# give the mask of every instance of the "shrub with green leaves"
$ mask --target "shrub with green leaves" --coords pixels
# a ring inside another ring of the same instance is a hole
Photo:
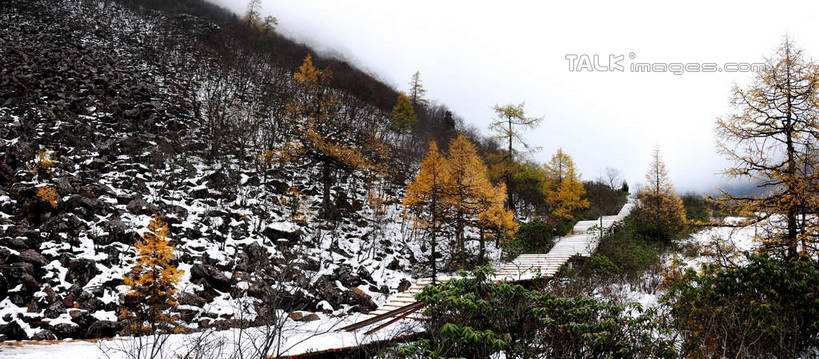
[[[505,257],[512,259],[516,257],[521,253],[533,253],[538,252],[545,253],[553,247],[554,243],[552,239],[556,232],[553,227],[538,219],[536,219],[521,224],[513,239],[503,244]]]
[[[748,265],[732,268],[720,268],[712,264],[704,266],[701,274],[690,269],[677,281],[673,283],[663,301],[670,306],[675,327],[683,337],[683,355],[698,357],[797,357],[806,350],[819,346],[819,268],[814,261],[784,261],[764,253],[746,254]]]
[[[643,357],[673,357],[673,348],[670,342],[657,335],[662,331],[653,312],[643,312],[638,306],[627,306],[601,301],[585,296],[562,298],[552,294],[527,289],[518,284],[491,281],[492,268],[479,266],[468,278],[452,280],[440,285],[427,287],[416,297],[425,303],[425,313],[429,319],[426,323],[429,338],[401,348],[398,352],[403,357],[447,358],[451,357],[484,358],[501,351],[507,358],[540,356],[557,357],[607,357],[620,358]]]
[[[686,213],[687,219],[696,221],[705,222],[709,222],[708,210],[709,212],[708,204],[703,196],[692,193],[687,193],[681,196],[681,197]]]
[[[606,233],[600,242],[595,254],[589,261],[592,274],[605,278],[611,278],[617,276],[622,276],[627,279],[637,279],[647,270],[658,263],[661,251],[669,244],[661,241],[648,240],[636,233],[638,224],[634,221],[633,214],[625,218],[622,222],[615,225]]]
[[[594,275],[605,278],[613,277],[618,275],[622,272],[622,268],[616,264],[608,257],[604,255],[595,254],[591,257],[588,264],[592,271]]]

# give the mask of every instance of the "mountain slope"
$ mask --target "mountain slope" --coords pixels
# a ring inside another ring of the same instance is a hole
[[[255,325],[270,308],[338,313],[372,311],[385,296],[409,286],[407,277],[422,270],[417,261],[425,258],[409,222],[401,220],[403,185],[383,176],[372,177],[358,171],[338,171],[331,193],[342,217],[331,220],[318,219],[322,189],[317,170],[297,163],[270,164],[258,159],[263,145],[282,146],[282,140],[258,135],[283,131],[275,119],[288,102],[293,70],[256,54],[242,54],[240,45],[221,42],[228,38],[215,23],[185,14],[133,10],[118,3],[59,0],[23,1],[7,1],[0,19],[0,154],[0,335],[2,339],[88,338],[113,335],[122,327],[118,318],[127,288],[122,281],[134,261],[134,245],[155,213],[169,224],[179,268],[184,270],[178,314],[187,329]],[[371,103],[342,88],[336,89],[351,120],[378,131],[389,146],[388,116],[378,103]],[[227,108],[223,126],[213,127],[216,100]],[[45,185],[57,192],[54,206],[37,193]],[[264,121],[244,122],[257,107],[265,110]],[[389,159],[396,167],[411,168],[416,165],[395,155]],[[246,92],[217,93],[215,87],[237,89],[242,83]]]

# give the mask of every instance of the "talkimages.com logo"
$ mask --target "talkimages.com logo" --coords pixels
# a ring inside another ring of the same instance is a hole
[[[635,62],[637,55],[633,52],[626,54],[611,54],[604,56],[597,54],[567,54],[563,57],[567,60],[569,72],[620,72],[649,73],[671,73],[675,75],[681,75],[687,73],[755,72],[757,72],[765,67],[765,63],[733,62],[726,62],[722,64],[714,62]]]

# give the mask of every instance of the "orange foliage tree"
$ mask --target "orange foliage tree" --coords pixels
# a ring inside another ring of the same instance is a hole
[[[295,141],[290,144],[291,158],[302,160],[309,166],[314,164],[320,166],[323,189],[321,217],[331,218],[336,215],[331,199],[330,190],[333,184],[335,172],[339,169],[351,171],[357,169],[372,170],[376,167],[368,159],[368,152],[360,146],[361,141],[359,137],[365,137],[364,141],[371,148],[380,148],[377,139],[362,133],[349,121],[345,121],[339,115],[342,105],[329,86],[332,76],[330,70],[320,70],[313,65],[312,59],[309,54],[293,77],[300,87],[294,99],[286,108],[286,117],[295,132]]]
[[[170,243],[168,235],[168,226],[156,214],[149,224],[147,230],[143,235],[141,241],[136,244],[137,257],[132,271],[124,276],[125,283],[130,289],[126,296],[126,306],[121,311],[128,323],[125,329],[127,334],[139,335],[155,333],[166,333],[178,331],[176,324],[177,318],[167,312],[176,307],[178,303],[176,298],[177,290],[176,286],[183,271],[177,269],[173,262],[174,248]]]
[[[673,189],[665,163],[661,159],[659,148],[655,148],[652,162],[646,175],[647,184],[638,192],[641,210],[645,211],[645,216],[637,216],[641,231],[659,239],[669,239],[673,234],[682,230],[686,223],[686,215],[682,201]]]
[[[447,210],[446,195],[446,187],[449,180],[449,173],[445,158],[441,155],[434,140],[429,146],[429,150],[420,165],[420,172],[408,187],[402,204],[411,211],[416,225],[426,232],[430,239],[431,253],[429,261],[432,272],[433,283],[435,283],[437,271],[436,260],[437,239],[441,232],[443,219]]]
[[[53,208],[57,208],[58,206],[57,200],[58,196],[56,191],[53,187],[46,185],[37,188],[36,193],[37,196],[50,204]]]
[[[514,214],[510,211],[500,211],[497,207],[499,200],[502,207],[507,198],[505,193],[498,193],[498,189],[506,189],[495,187],[490,181],[487,167],[478,154],[475,146],[462,133],[450,142],[446,162],[449,176],[446,188],[447,195],[446,199],[450,214],[448,218],[450,227],[454,230],[454,247],[458,263],[462,268],[466,268],[465,231],[466,227],[476,225],[479,229],[509,222],[506,220]],[[495,215],[489,215],[490,211],[495,211]],[[508,228],[504,225],[497,228]],[[480,238],[482,246],[484,239]]]
[[[462,134],[461,134],[450,142],[446,158],[440,153],[436,144],[431,141],[429,151],[420,164],[420,172],[408,187],[402,204],[409,209],[417,226],[422,228],[429,237],[432,248],[430,262],[434,280],[437,270],[435,261],[438,239],[446,230],[453,234],[450,247],[453,259],[463,268],[466,264],[465,235],[467,227],[478,229],[480,245],[479,262],[484,260],[486,234],[494,234],[496,239],[509,237],[517,231],[518,226],[514,219],[513,213],[505,209],[506,191],[503,185],[496,186],[490,182],[486,166],[478,155],[475,146]]]
[[[514,213],[505,208],[506,194],[506,188],[505,184],[493,185],[487,182],[477,194],[478,215],[475,224],[478,228],[480,245],[479,250],[478,261],[482,264],[485,260],[485,241],[487,235],[492,235],[497,246],[501,239],[507,239],[513,236],[517,231],[519,227],[518,223],[514,219]]]
[[[724,172],[728,177],[749,179],[755,183],[759,191],[753,195],[738,196],[723,191],[720,201],[734,212],[753,218],[757,221],[775,217],[765,225],[773,231],[765,240],[767,247],[783,251],[788,259],[809,258],[819,250],[819,154],[819,66],[786,39],[776,53],[756,75],[752,84],[746,89],[735,86],[731,103],[737,112],[717,121],[717,133],[720,151],[734,163]]]
[[[544,167],[546,177],[543,183],[542,188],[547,206],[547,218],[552,225],[570,221],[577,210],[588,208],[589,204],[588,200],[584,198],[586,192],[580,178],[580,174],[576,171],[574,163],[570,156],[558,148],[558,151]]]

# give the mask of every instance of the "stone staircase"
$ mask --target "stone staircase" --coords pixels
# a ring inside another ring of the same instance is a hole
[[[597,246],[600,234],[594,226],[601,226],[606,229],[623,219],[634,208],[634,202],[628,201],[616,216],[604,216],[595,220],[579,221],[568,235],[557,240],[556,244],[548,253],[540,254],[522,254],[511,262],[501,264],[495,275],[495,280],[511,282],[530,280],[538,277],[547,278],[554,276],[565,263],[574,255],[589,256],[593,253]],[[376,316],[407,306],[416,302],[415,295],[419,293],[432,282],[431,278],[422,278],[404,291],[396,294],[389,298],[384,305],[369,313]],[[420,310],[407,316],[412,319],[424,319]],[[446,282],[454,277],[448,276],[437,277],[438,282]],[[595,228],[594,232],[589,230]]]

